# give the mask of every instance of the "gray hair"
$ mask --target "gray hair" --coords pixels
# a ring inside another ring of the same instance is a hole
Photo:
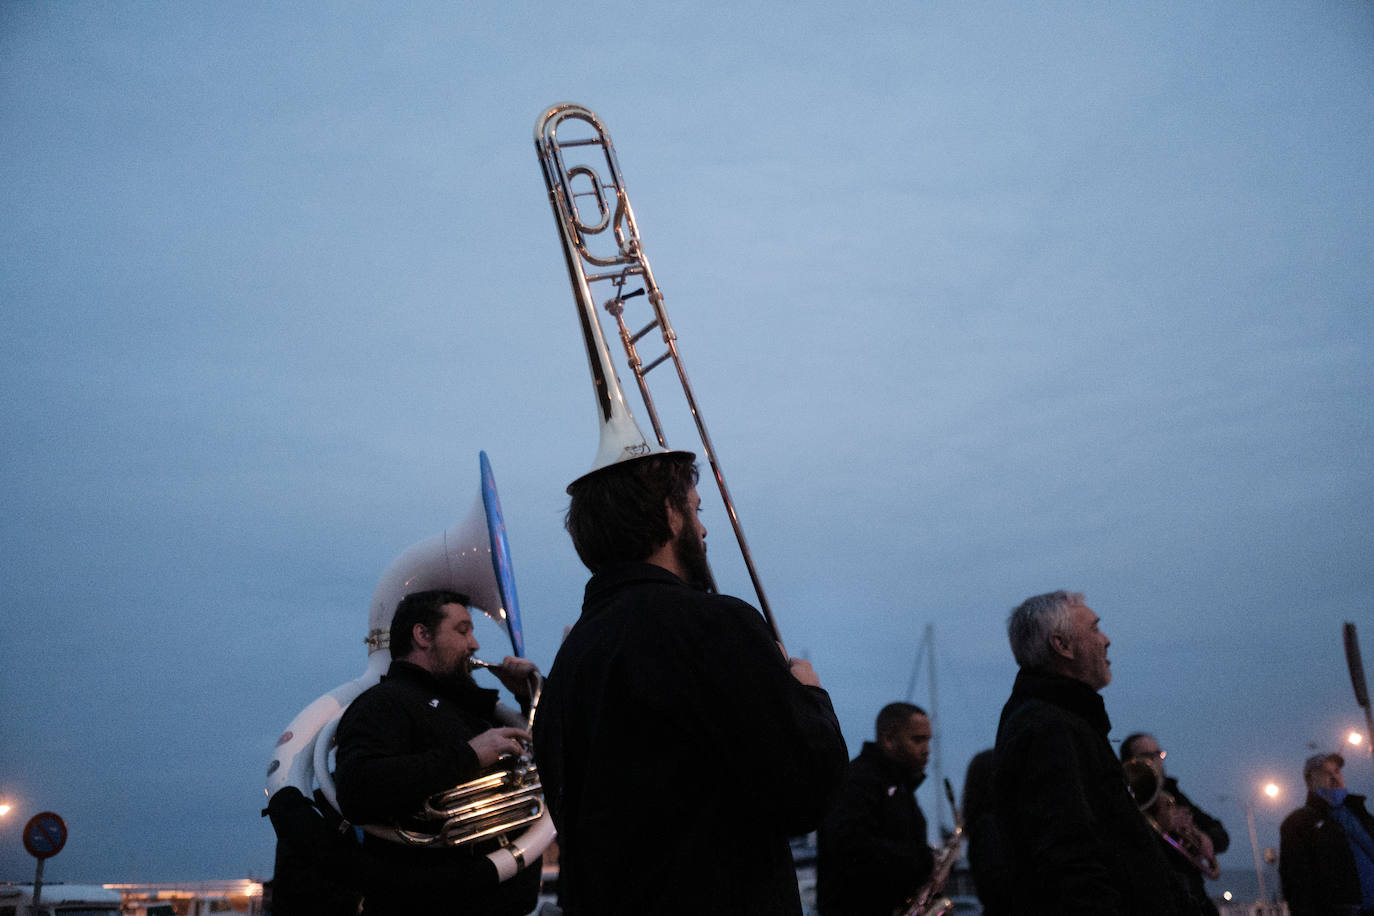
[[[1010,613],[1007,623],[1008,638],[1016,662],[1021,669],[1052,669],[1055,656],[1050,641],[1052,635],[1067,632],[1069,608],[1086,603],[1083,594],[1061,590],[1028,598]]]

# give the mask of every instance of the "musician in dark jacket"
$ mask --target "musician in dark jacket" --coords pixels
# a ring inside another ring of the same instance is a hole
[[[1374,913],[1374,818],[1366,809],[1364,796],[1347,793],[1343,773],[1344,759],[1338,754],[1317,754],[1305,761],[1304,778],[1309,791],[1304,806],[1289,814],[1281,824],[1280,876],[1284,895],[1292,916],[1369,916]]]
[[[1229,848],[1229,835],[1220,821],[1203,810],[1182,793],[1175,778],[1167,775],[1166,754],[1153,734],[1138,732],[1127,736],[1121,743],[1121,757],[1123,765],[1133,760],[1146,764],[1158,777],[1157,803],[1166,814],[1172,827],[1165,827],[1159,815],[1151,814],[1169,836],[1165,841],[1165,857],[1186,886],[1189,897],[1203,916],[1216,916],[1218,910],[1210,898],[1198,860],[1215,870],[1218,856]]]
[[[381,682],[361,694],[344,712],[338,728],[336,786],[342,812],[351,822],[433,832],[436,825],[413,818],[428,797],[474,778],[505,754],[522,754],[530,735],[520,728],[498,725],[495,709],[499,692],[480,688],[472,679],[468,661],[478,648],[465,596],[445,590],[408,594],[398,605],[390,630],[391,667]],[[487,854],[499,844],[497,839],[461,847],[414,847],[369,834],[363,846],[373,859],[383,864],[384,877],[371,876],[364,897],[365,916],[415,916],[458,912],[488,916],[523,916],[536,906],[541,867],[538,857],[503,884]],[[494,672],[523,703],[529,699],[529,676],[534,667],[528,660],[509,657]]]
[[[559,831],[561,903],[567,916],[615,916],[619,914],[801,914],[799,894],[788,838],[815,829],[845,770],[847,751],[830,701],[807,661],[784,658],[759,612],[742,601],[710,593],[694,465],[688,453],[660,453],[610,465],[573,482],[567,526],[579,555],[591,571],[581,614],[550,669],[533,729],[536,757],[552,816]]]
[[[995,746],[994,801],[1003,848],[1012,869],[1023,913],[1165,916],[1186,911],[1185,894],[1163,857],[1159,841],[1130,796],[1120,764],[1109,743],[1110,721],[1098,692],[1112,680],[1107,650],[1110,643],[1081,594],[1060,591],[1028,599],[1010,614],[1007,633],[1020,670],[1000,719]]]
[[[850,764],[838,797],[818,831],[817,864],[817,900],[820,916],[888,916],[916,893],[931,875],[934,862],[927,836],[927,825],[914,794],[924,778],[930,751],[931,727],[928,716],[918,706],[902,702],[889,704],[880,711],[875,722],[875,741],[865,742],[859,755]]]
[[[1019,899],[1012,880],[998,831],[993,800],[994,749],[988,748],[976,754],[970,761],[964,779],[962,802],[969,868],[982,909],[983,916],[1012,916],[1019,911]]]

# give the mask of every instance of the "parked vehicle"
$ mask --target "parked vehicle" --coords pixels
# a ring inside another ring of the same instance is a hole
[[[122,895],[118,892],[96,885],[84,885],[57,883],[44,884],[40,888],[38,905],[33,903],[33,884],[0,884],[0,916],[121,916]]]

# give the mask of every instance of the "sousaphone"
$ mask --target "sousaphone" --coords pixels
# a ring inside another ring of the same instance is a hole
[[[329,762],[339,718],[355,697],[378,682],[390,666],[389,629],[397,604],[408,593],[444,589],[469,595],[470,603],[498,623],[509,637],[514,656],[524,657],[524,643],[505,525],[490,464],[485,452],[479,453],[482,486],[470,514],[450,528],[407,549],[390,564],[377,585],[369,609],[366,668],[361,675],[314,700],[293,719],[279,739],[267,771],[266,793],[269,799],[291,787],[310,800],[317,786],[329,805],[339,809]],[[544,852],[556,832],[544,805],[537,770],[529,757],[504,758],[473,780],[436,795],[416,814],[434,827],[424,831],[402,830],[390,825],[361,825],[365,831],[410,846],[460,846],[495,837],[501,845],[487,854],[504,882]],[[542,681],[536,677],[528,717],[500,703],[496,713],[502,723],[528,728],[532,724]]]

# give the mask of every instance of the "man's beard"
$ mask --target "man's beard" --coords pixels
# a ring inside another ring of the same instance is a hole
[[[705,542],[692,531],[689,526],[684,526],[674,543],[674,554],[684,574],[685,581],[691,586],[700,590],[713,593],[714,589],[710,570],[707,563]]]
[[[468,656],[462,656],[451,669],[437,673],[437,679],[451,688],[456,688],[460,689],[476,685],[473,676]]]

